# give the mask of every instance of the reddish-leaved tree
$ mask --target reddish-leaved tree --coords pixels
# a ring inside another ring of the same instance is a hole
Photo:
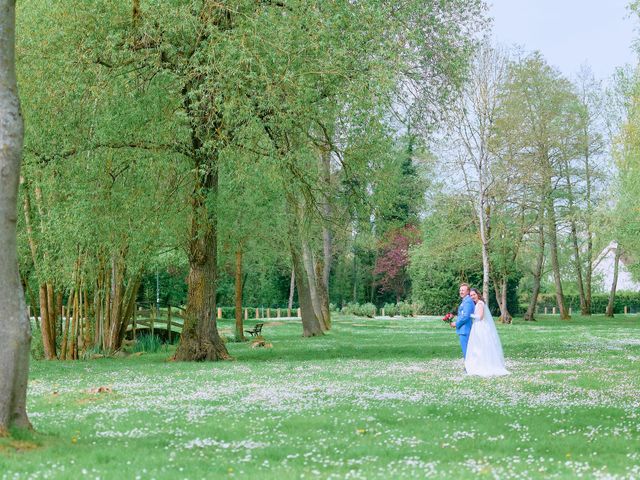
[[[380,248],[381,252],[378,257],[375,265],[374,274],[378,277],[377,284],[382,292],[393,292],[398,303],[406,293],[408,281],[407,267],[409,263],[409,250],[411,246],[420,243],[420,235],[418,229],[413,225],[407,225],[403,227],[389,231],[381,243]]]

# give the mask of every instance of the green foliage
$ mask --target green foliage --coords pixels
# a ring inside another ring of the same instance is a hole
[[[393,317],[399,314],[399,309],[396,304],[392,303],[385,303],[384,306],[385,314],[388,316]]]
[[[614,304],[614,313],[619,314],[624,313],[625,306],[629,308],[628,313],[640,313],[640,293],[628,292],[617,292]],[[591,309],[593,314],[605,314],[609,299],[609,294],[594,294],[592,297]],[[550,314],[552,309],[557,306],[555,294],[548,293],[539,295],[538,304],[537,308],[539,312],[547,308]],[[565,301],[567,308],[572,307],[574,315],[580,313],[580,300],[578,294],[565,295]],[[525,312],[528,304],[521,304],[520,307]]]
[[[415,312],[414,311],[414,307],[412,304],[405,302],[398,302],[397,306],[398,310],[400,316],[406,317],[413,316]]]
[[[234,319],[235,317],[235,307],[218,307],[221,308],[222,318],[229,319]],[[244,310],[242,313],[244,319]],[[249,312],[251,313],[249,314],[253,313],[255,312]]]
[[[38,328],[34,328],[33,323],[32,324],[31,333],[32,335],[30,349],[31,358],[35,360],[43,360],[45,356],[41,330]]]
[[[144,333],[137,337],[136,342],[133,349],[135,353],[136,352],[154,353],[158,352],[161,348],[163,343],[160,337],[156,335],[152,335],[148,333]]]
[[[423,303],[419,302],[411,303],[402,301],[395,304],[391,303],[387,303],[384,305],[385,313],[386,315],[391,317],[398,316],[407,317],[421,315],[432,315],[429,308],[428,310]]]
[[[92,290],[109,266],[119,263],[123,287],[141,281],[140,302],[155,303],[155,272],[160,271],[160,304],[184,304],[188,257],[184,247],[207,228],[218,226],[219,304],[233,305],[234,256],[239,247],[244,252],[244,304],[277,306],[286,303],[290,268],[285,199],[286,192],[298,195],[308,212],[305,234],[314,239],[321,225],[345,225],[334,232],[336,259],[331,297],[335,303],[377,301],[372,273],[377,243],[389,226],[419,219],[426,178],[420,166],[427,155],[416,139],[433,127],[439,113],[462,81],[475,41],[486,25],[482,1],[428,2],[412,0],[403,3],[298,1],[284,2],[143,2],[140,17],[132,18],[130,3],[94,0],[59,2],[33,0],[18,3],[18,67],[26,125],[22,199],[32,201],[31,233],[20,217],[21,271],[30,285],[52,280],[58,289],[67,291],[81,278]],[[317,170],[318,149],[330,149],[333,179],[325,186]],[[397,123],[389,117],[401,104],[408,138],[396,139]],[[318,220],[317,206],[325,200],[332,202],[335,218]],[[215,173],[219,191],[203,185]],[[29,239],[38,244],[32,259]]]
[[[459,284],[463,281],[475,286],[481,285],[482,269],[479,241],[473,220],[463,200],[458,197],[438,197],[430,216],[425,219],[423,227],[424,231],[423,243],[413,248],[410,252],[411,262],[409,268],[413,286],[412,301],[424,305],[424,313],[431,315],[442,315],[457,308],[459,300],[458,292]]]
[[[164,307],[169,305],[177,307],[186,305],[187,297],[187,288],[186,279],[188,268],[184,266],[175,267],[171,266],[164,269],[158,269],[157,272],[149,271],[143,276],[138,294],[137,302],[146,305],[155,305],[157,298],[157,291],[159,287],[160,305]]]
[[[345,315],[351,315],[356,316],[373,318],[377,314],[377,309],[375,305],[371,303],[360,304],[356,303],[349,303],[341,309],[341,313]]]
[[[19,4],[18,21],[21,26],[18,38],[18,65],[26,130],[21,199],[31,201],[31,236],[37,246],[35,258],[27,250],[27,230],[21,217],[21,269],[31,282],[53,281],[59,289],[68,290],[78,279],[78,273],[93,287],[97,274],[115,258],[126,268],[125,283],[134,278],[153,261],[159,248],[176,243],[176,226],[185,221],[182,205],[185,191],[181,178],[185,172],[185,159],[174,150],[176,136],[184,132],[173,113],[178,105],[173,97],[167,94],[167,77],[160,76],[140,90],[134,85],[141,79],[132,71],[111,77],[110,69],[98,63],[93,47],[103,53],[111,37],[130,13],[130,7],[116,2],[73,1],[55,5],[40,0]],[[76,260],[80,262],[80,272],[75,273]]]

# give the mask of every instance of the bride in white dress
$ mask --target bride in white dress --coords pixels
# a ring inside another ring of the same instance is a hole
[[[481,294],[477,289],[470,289],[470,295],[475,304],[474,314],[472,316],[473,321],[469,339],[465,361],[466,374],[486,377],[493,376],[508,375],[505,365],[502,347],[492,316],[488,308],[486,307]]]

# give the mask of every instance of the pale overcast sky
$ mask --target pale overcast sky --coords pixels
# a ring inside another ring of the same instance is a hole
[[[627,9],[628,0],[487,0],[490,6],[490,15],[494,18],[493,25],[494,38],[497,42],[508,46],[519,45],[527,52],[539,50],[551,65],[559,68],[561,72],[568,76],[575,74],[583,63],[589,63],[596,77],[604,79],[612,75],[617,66],[636,63],[636,55],[632,48],[632,42],[636,39],[638,22],[634,17],[629,17]]]

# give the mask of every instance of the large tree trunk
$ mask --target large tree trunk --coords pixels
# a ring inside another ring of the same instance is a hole
[[[127,328],[134,312],[136,298],[140,287],[141,277],[140,272],[133,275],[127,275],[125,261],[126,249],[119,254],[111,258],[111,269],[102,273],[104,293],[98,291],[94,294],[100,297],[99,305],[104,295],[104,307],[96,308],[96,330],[101,336],[96,335],[96,342],[101,343],[104,349],[111,352],[115,352],[121,348]]]
[[[50,323],[50,316],[48,310],[48,305],[47,286],[46,283],[39,286],[40,321],[45,358],[48,360],[56,359],[56,349],[55,336],[52,334],[54,330]]]
[[[49,309],[49,305],[53,303],[53,299],[49,299],[48,284],[43,282],[39,287],[39,302],[40,324],[45,358],[51,360],[56,358],[55,325],[51,325],[51,318],[56,316]],[[23,178],[20,179],[23,184],[23,209],[26,231],[34,268],[36,271],[39,263],[37,251],[38,247],[35,238],[32,220],[31,204],[29,188],[29,183]],[[37,313],[34,309],[34,315],[37,324],[38,318]]]
[[[235,338],[236,342],[241,342],[245,341],[244,332],[242,310],[243,287],[242,274],[242,262],[243,254],[242,245],[238,245],[235,255],[236,260],[235,279]]]
[[[354,303],[358,300],[357,296],[358,290],[358,271],[357,256],[357,252],[355,248],[353,250],[353,261],[352,276],[353,280],[352,287],[352,300]],[[355,243],[355,238],[353,239],[354,243]]]
[[[503,277],[500,281],[500,285],[495,281],[493,282],[496,301],[499,307],[500,313],[500,318],[499,320],[503,323],[511,323],[512,318],[508,310],[507,301],[507,278]]]
[[[188,294],[183,330],[175,356],[177,361],[213,361],[229,359],[230,356],[219,334],[216,321],[217,257],[217,221],[215,200],[218,192],[218,174],[216,160],[196,162],[197,181],[192,196],[192,213],[188,256],[189,260],[189,273],[187,278]],[[200,151],[196,144],[195,152]]]
[[[296,286],[301,313],[303,329],[303,336],[307,337],[323,335],[323,330],[321,326],[320,321],[316,315],[310,290],[308,280],[300,253],[294,239],[290,240],[291,246],[292,262],[294,266]]]
[[[57,324],[57,318],[55,302],[55,293],[53,285],[51,282],[47,282],[47,312],[49,317],[48,324],[50,328],[50,335],[53,340],[53,346],[54,352],[56,348]]]
[[[331,327],[331,322],[329,300],[328,292],[323,279],[323,262],[317,260],[316,267],[317,293],[320,305],[322,326],[324,330],[329,330]]]
[[[315,262],[313,253],[310,248],[308,239],[306,237],[305,232],[300,232],[302,239],[302,255],[304,268],[307,278],[307,282],[312,304],[316,318],[320,321],[321,326],[325,326],[321,304],[322,304],[318,290],[318,279],[316,275]]]
[[[524,321],[535,321],[535,313],[539,294],[544,262],[544,258],[545,242],[543,220],[539,227],[539,250],[535,269],[533,273],[533,278],[534,282],[531,297],[527,311],[524,316]]]
[[[508,309],[507,301],[508,279],[505,277],[503,277],[501,287],[501,303],[502,307],[501,312],[501,319],[502,323],[511,324],[512,322],[512,317]]]
[[[592,313],[591,309],[592,303],[592,285],[593,263],[593,236],[589,224],[587,227],[587,239],[586,264],[587,267],[585,273],[585,308],[584,315],[591,315]]]
[[[571,233],[573,250],[575,271],[580,303],[581,312],[584,316],[587,310],[584,281],[583,280],[582,266],[577,235],[577,228],[575,220],[571,219]]]
[[[103,342],[107,351],[116,351],[121,349],[127,328],[135,312],[135,302],[141,281],[140,275],[136,275],[127,281],[125,286],[123,278],[119,277],[117,281],[122,282],[112,290],[116,292],[114,296],[110,296],[111,306],[109,309],[110,316],[102,329],[104,337]]]
[[[483,281],[482,292],[483,298],[489,299],[490,267],[489,249],[490,237],[490,207],[487,200],[484,185],[481,179],[481,186],[479,190],[477,210],[479,210],[478,214],[480,235],[481,239],[482,251],[483,277]]]
[[[610,292],[609,299],[605,315],[608,317],[614,317],[614,306],[617,287],[618,276],[619,270],[619,264],[622,250],[619,244],[616,247],[616,251],[614,261],[614,271],[612,283]]]
[[[15,0],[0,0],[0,246],[0,329],[0,421],[0,436],[7,436],[9,427],[27,428],[31,426],[26,413],[26,398],[31,335],[29,318],[26,313],[26,304],[18,270],[17,251],[17,200],[23,139],[23,123],[20,109],[15,72]]]
[[[322,284],[319,289],[322,303],[321,305],[326,329],[331,329],[331,323],[329,289],[329,283],[332,260],[332,246],[333,240],[331,231],[328,227],[328,223],[332,216],[331,204],[329,194],[331,191],[331,151],[328,149],[323,150],[321,158],[322,162],[322,170],[325,192],[323,199],[323,209],[324,219],[322,231],[323,235],[323,252],[322,273],[316,276],[320,279]]]
[[[574,201],[573,186],[572,186],[570,170],[568,163],[565,166],[565,175],[567,183],[567,194],[569,205],[569,212],[571,216],[570,221],[570,235],[572,243],[574,260],[574,265],[579,296],[581,312],[584,316],[587,310],[585,294],[585,288],[583,278],[583,269],[578,242],[577,223],[575,219],[576,211]]]
[[[565,304],[559,264],[557,240],[557,228],[554,203],[552,193],[550,191],[547,199],[547,215],[549,231],[548,234],[550,253],[554,278],[556,300],[560,315],[560,320],[566,320],[570,318],[567,310]]]
[[[591,150],[589,142],[585,143],[584,160],[585,183],[586,189],[585,193],[586,205],[585,225],[587,240],[585,266],[585,304],[584,315],[591,315],[592,293],[593,254],[593,243],[592,220],[593,216],[592,199],[592,181],[591,158]],[[585,126],[584,134],[586,139],[590,136],[588,128]]]
[[[315,312],[307,274],[304,264],[302,249],[301,235],[298,222],[300,208],[294,194],[287,192],[288,226],[289,242],[292,259],[292,263],[295,274],[295,279],[301,313],[303,329],[303,336],[308,337],[313,336],[324,335],[320,321]]]
[[[63,332],[62,337],[60,351],[60,360],[65,360],[69,359],[68,354],[68,344],[70,335],[71,317],[70,319],[71,311],[71,305],[73,304],[75,295],[75,289],[72,289],[69,295],[67,306],[66,313],[64,320]]]
[[[292,266],[289,292],[288,309],[289,313],[292,310],[293,306],[293,302],[295,290],[295,270]]]
[[[41,328],[43,329],[43,344],[45,341],[49,344],[45,346],[45,356],[48,360],[57,358],[56,345],[56,335],[55,314],[53,304],[53,291],[51,282],[45,282],[40,287]],[[37,183],[34,189],[36,205],[40,224],[40,231],[44,236],[45,230],[45,216],[44,199],[41,187]],[[43,256],[44,262],[47,263],[47,251]],[[46,329],[46,337],[44,334]]]

